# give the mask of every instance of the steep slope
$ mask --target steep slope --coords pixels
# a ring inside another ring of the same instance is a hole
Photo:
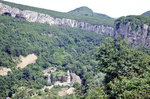
[[[80,96],[83,98],[82,94],[89,99],[89,96],[96,99],[105,96],[109,98],[120,98],[127,95],[127,97],[135,98],[133,94],[139,98],[138,94],[141,95],[140,98],[144,96],[149,97],[149,64],[150,56],[136,50],[134,50],[128,46],[126,47],[123,41],[123,45],[120,42],[116,45],[112,39],[110,43],[105,42],[106,35],[98,35],[95,33],[114,35],[114,36],[119,35],[124,39],[128,39],[131,43],[143,45],[149,47],[150,42],[149,38],[150,34],[150,22],[148,17],[136,16],[131,16],[119,18],[115,23],[115,34],[113,34],[113,28],[108,25],[104,24],[100,21],[98,25],[93,21],[93,23],[87,23],[90,19],[98,21],[99,20],[95,18],[104,17],[110,19],[107,16],[95,13],[87,7],[82,7],[83,10],[79,9],[72,11],[68,13],[62,13],[41,9],[34,8],[5,2],[9,5],[14,6],[15,8],[2,4],[0,7],[1,14],[0,19],[0,67],[5,67],[4,70],[9,72],[4,76],[0,76],[0,98],[12,97],[14,95],[16,96],[15,99],[24,98],[28,98],[28,95],[33,91],[42,98],[44,96],[51,99],[52,95],[54,99],[58,98],[56,92],[57,91],[49,90],[51,91],[45,90],[44,94],[40,91],[48,85],[47,80],[48,77],[43,75],[42,71],[51,67],[57,67],[58,73],[63,72],[68,70],[80,76],[81,77],[83,86],[77,84],[73,85],[76,86],[78,90]],[[23,67],[22,69],[15,69],[18,67],[15,59],[21,55],[24,56],[31,55],[29,54],[34,53],[34,58],[30,60],[30,58],[27,59],[28,61]],[[101,47],[97,55],[96,56],[99,61],[99,65],[94,56],[98,46],[101,46]],[[77,17],[73,14],[77,12],[80,20],[72,20]],[[105,78],[107,75],[106,82],[109,85],[104,86],[103,82]],[[88,92],[88,87],[94,89],[89,89],[89,91],[93,91],[92,93]],[[51,76],[54,82],[57,79]],[[22,91],[18,90],[23,88],[27,89]],[[66,18],[73,16],[75,17],[71,19]],[[101,45],[104,41],[106,45]],[[102,71],[108,74],[104,74],[100,72]],[[33,63],[35,64],[26,65],[29,63]],[[95,89],[92,86],[96,84]],[[129,76],[127,80],[125,76]],[[56,88],[58,92],[61,90]],[[68,96],[71,98],[76,96]],[[88,19],[87,21],[83,18]],[[84,20],[86,22],[81,22]],[[100,89],[101,85],[103,87]],[[121,97],[120,93],[123,95]],[[49,87],[50,90],[52,87]]]
[[[90,24],[99,25],[113,26],[114,20],[113,18],[107,18],[103,17],[99,18],[95,17],[86,16],[72,15],[72,13],[64,13],[55,11],[49,10],[38,8],[28,6],[17,4],[12,3],[4,1],[0,1],[2,3],[10,6],[13,7],[23,10],[28,10],[37,12],[49,15],[54,18],[61,18],[61,19],[63,18],[75,20],[82,22],[85,22]]]
[[[32,89],[39,90],[43,88],[43,87],[47,85],[47,77],[42,74],[43,70],[49,67],[57,67],[58,70],[65,71],[69,70],[74,73],[80,76],[83,80],[83,84],[86,84],[86,73],[91,72],[91,77],[95,73],[90,71],[94,70],[91,68],[98,64],[96,63],[94,55],[95,51],[95,47],[99,46],[105,41],[106,35],[97,35],[97,33],[102,34],[109,34],[114,29],[108,25],[95,25],[96,23],[90,24],[92,23],[81,22],[78,20],[67,19],[66,17],[74,16],[74,15],[41,9],[34,8],[21,5],[17,5],[12,3],[4,2],[8,4],[8,5],[4,4],[0,4],[0,46],[0,65],[3,69],[8,68],[12,70],[3,76],[0,76],[0,97],[4,98],[8,97],[12,97],[12,94],[16,93],[20,93],[18,90],[20,87],[24,87],[27,89]],[[29,63],[35,63],[33,64],[27,64],[23,62],[20,66],[17,65],[16,59],[20,56],[26,56],[32,54],[32,53],[36,55],[35,59],[32,59],[33,61],[27,59]],[[17,67],[20,67],[23,63],[23,69],[18,69]],[[79,17],[82,21],[86,16]],[[62,17],[57,19],[56,16]],[[21,92],[22,95],[25,92]],[[49,16],[52,15],[53,17]],[[98,21],[97,19],[94,20]],[[40,24],[45,23],[47,24]]]
[[[134,44],[141,45],[143,45],[149,48],[150,48],[150,17],[138,16],[128,16],[126,17],[122,17],[116,20],[115,25],[115,34],[113,35],[117,36],[115,35],[120,35],[122,39],[126,39],[130,42]]]
[[[0,76],[0,97],[4,97],[8,96],[8,93],[12,94],[12,93],[16,92],[19,87],[24,86],[28,88],[32,88],[39,89],[43,87],[46,83],[47,79],[46,77],[42,75],[42,70],[52,66],[59,68],[57,69],[65,70],[65,71],[69,69],[70,70],[81,76],[81,78],[84,77],[84,69],[87,69],[87,71],[91,71],[91,67],[96,65],[96,63],[93,55],[95,51],[94,48],[101,45],[101,41],[103,43],[106,36],[98,35],[94,32],[90,32],[83,30],[75,28],[63,27],[54,26],[50,26],[46,24],[33,23],[25,21],[25,20],[13,18],[9,16],[5,16],[0,16],[0,51],[0,66],[6,67],[12,69],[12,72],[8,72],[8,76],[3,76],[5,77]],[[31,53],[35,53],[38,57],[35,64],[31,64],[26,67],[23,69],[19,70],[15,70],[14,68],[16,68],[16,64],[14,60],[15,58],[21,55],[26,56]],[[5,89],[7,90],[2,90]]]
[[[143,13],[142,16],[150,16],[150,11],[147,11]]]

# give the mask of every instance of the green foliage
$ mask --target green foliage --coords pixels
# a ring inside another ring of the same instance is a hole
[[[45,92],[49,92],[49,89],[47,88],[44,89]]]
[[[85,6],[82,7],[78,8],[77,8],[71,11],[69,11],[69,13],[74,14],[76,14],[84,16],[93,16],[94,13],[93,12],[91,9]]]
[[[83,75],[87,72],[82,72],[85,70],[88,72],[92,71],[91,67],[95,65],[95,57],[93,56],[95,52],[94,48],[101,45],[101,42],[104,42],[106,36],[98,35],[96,33],[83,30],[66,27],[48,26],[50,25],[36,23],[32,23],[19,19],[14,18],[7,16],[0,16],[0,27],[1,25],[0,32],[0,57],[1,55],[0,62],[0,66],[12,68],[12,72],[7,74],[9,75],[7,76],[1,76],[0,79],[0,97],[5,97],[9,95],[7,94],[11,92],[14,94],[20,86],[23,86],[29,88],[41,89],[43,86],[47,84],[47,77],[43,76],[42,74],[42,70],[46,69],[49,67],[57,67],[58,70],[66,71],[69,70],[76,73],[76,74],[81,76],[82,77],[86,77]],[[13,60],[16,60],[18,56],[22,55],[25,56],[32,53],[35,53],[38,57],[38,58],[35,64],[32,64],[23,69],[15,70],[16,64],[17,63]]]
[[[105,77],[107,75],[101,72],[99,72],[97,73],[96,74],[93,78],[91,83],[89,84],[92,85],[94,84],[98,87],[100,87],[104,85]]]
[[[81,86],[79,83],[75,82],[73,85],[74,88],[79,89]]]
[[[103,88],[96,87],[96,85],[92,86],[88,89],[88,90],[86,94],[84,96],[85,99],[108,99],[108,95],[105,93]]]
[[[139,26],[143,26],[145,24],[150,25],[150,17],[142,16],[132,16],[134,15],[130,16],[122,17],[118,18],[115,22],[117,30],[118,29],[120,25],[120,23],[125,24],[130,23],[131,26],[132,24],[134,28],[132,29],[136,30],[138,27]]]
[[[111,18],[109,16],[102,14],[95,13],[89,8],[85,6],[82,6],[82,7],[74,9],[75,10],[69,11],[69,13],[74,14],[85,16],[88,16],[100,18],[100,17],[107,18]]]
[[[75,83],[74,86],[76,89],[76,94],[67,96],[63,98],[68,99],[74,98],[77,99],[90,99],[127,98],[143,98],[148,99],[150,96],[149,94],[150,90],[150,53],[149,49],[141,48],[142,51],[137,50],[136,48],[132,48],[126,41],[122,41],[119,39],[114,40],[109,38],[107,42],[102,45],[100,44],[105,41],[105,35],[97,35],[96,33],[90,32],[83,30],[66,27],[48,26],[50,25],[36,23],[32,23],[19,19],[12,18],[8,16],[0,16],[0,66],[12,68],[12,72],[9,72],[7,76],[0,76],[0,97],[2,98],[11,97],[15,93],[14,99],[25,98],[30,99],[29,93],[25,90],[19,91],[18,89],[23,86],[28,89],[33,89],[37,90],[38,96],[34,98],[59,99],[58,92],[61,88],[52,88],[51,90],[45,89],[45,93],[39,90],[47,84],[47,77],[42,75],[42,70],[46,69],[49,67],[57,67],[58,71],[54,72],[51,76],[52,83],[56,80],[56,74],[61,73],[63,74],[68,70],[77,74],[82,78],[82,85]],[[67,18],[74,19],[79,21],[88,22],[92,24],[97,24],[112,25],[113,21],[112,19],[104,15],[93,13],[90,9],[84,8],[83,10],[79,9],[72,11],[68,13],[63,13],[30,7],[15,4],[2,1],[0,1],[11,6],[19,8],[23,10],[25,9],[40,12],[51,15],[52,17]],[[138,16],[128,16],[117,19],[116,24],[117,28],[119,28],[120,23],[138,25],[148,24],[149,26],[150,21],[150,17]],[[17,70],[15,69],[17,57],[21,55],[25,56],[32,53],[34,53],[39,57],[35,64],[28,65],[26,68]],[[97,50],[93,48],[100,46],[99,50],[96,55],[96,61],[94,55]]]
[[[64,18],[73,19],[79,21],[86,22],[92,24],[97,24],[113,26],[114,20],[113,18],[108,17],[104,15],[98,14],[93,15],[95,16],[87,16],[80,14],[80,13],[76,15],[76,13],[65,13],[49,10],[39,8],[31,7],[23,5],[12,3],[4,1],[0,1],[1,2],[8,5],[12,7],[14,7],[18,8],[22,10],[29,10],[38,12],[42,13],[47,14],[55,18]]]
[[[95,68],[99,71],[106,73],[106,76],[105,93],[109,95],[110,98],[143,98],[147,99],[149,97],[150,86],[149,82],[150,82],[149,78],[150,76],[150,56],[134,48],[131,48],[125,41],[121,41],[119,40],[116,42],[115,43],[113,39],[109,39],[109,43],[105,43],[107,44],[101,46],[96,56],[99,61],[99,66]]]
[[[110,90],[111,95],[114,95],[112,96],[117,98],[122,97],[126,99],[127,98],[133,98],[131,99],[135,98],[133,99],[141,98],[148,99],[150,97],[149,93],[150,89],[149,90],[150,86],[149,81],[150,83],[149,77],[150,75],[145,73],[144,72],[144,77],[143,74],[141,75],[139,75],[135,77],[130,78],[122,76],[121,76],[118,78],[113,79],[108,85],[110,87],[111,91]],[[141,77],[142,75],[143,77]]]
[[[12,97],[12,99],[29,99],[30,96],[28,92],[26,91],[28,90],[23,90],[18,93],[14,95],[16,96]]]

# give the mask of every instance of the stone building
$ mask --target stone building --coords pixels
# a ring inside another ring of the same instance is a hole
[[[79,76],[78,76],[74,73],[70,73],[68,69],[67,74],[57,74],[57,80],[62,82],[66,82],[71,85],[74,85],[72,84],[76,82],[80,84],[82,83],[82,81]]]

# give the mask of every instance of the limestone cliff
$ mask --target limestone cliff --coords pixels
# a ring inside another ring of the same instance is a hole
[[[136,44],[144,45],[145,46],[149,48],[150,48],[150,26],[148,25],[147,24],[147,20],[143,17],[139,16],[139,17],[134,16],[130,16],[122,18],[117,19],[117,20],[115,23],[114,28],[109,26],[100,25],[96,25],[83,22],[77,21],[77,20],[62,18],[54,18],[49,15],[41,13],[40,13],[33,11],[25,10],[21,10],[17,8],[14,8],[4,4],[0,3],[0,15],[4,14],[7,15],[18,18],[26,20],[30,22],[34,22],[43,23],[51,25],[64,26],[69,27],[78,28],[90,31],[95,32],[98,34],[106,34],[112,36],[120,35],[123,38],[121,39],[126,39],[130,42]],[[142,20],[144,19],[144,21]]]
[[[140,45],[144,45],[146,47],[150,48],[150,26],[146,24],[138,24],[130,22],[125,22],[127,23],[121,22],[117,23],[116,21],[114,28],[114,36],[119,35],[120,35],[122,39],[126,39],[130,42],[134,44]]]
[[[80,22],[75,20],[63,18],[62,19],[60,18],[54,18],[49,15],[36,12],[27,10],[21,10],[17,8],[13,8],[7,5],[0,3],[0,14],[3,14],[18,18],[20,18],[26,20],[30,22],[34,22],[45,23],[50,25],[65,26],[77,28],[84,29],[90,31],[95,32],[99,34],[104,34],[113,35],[113,33],[114,29],[112,27],[101,25],[95,25],[83,22]]]

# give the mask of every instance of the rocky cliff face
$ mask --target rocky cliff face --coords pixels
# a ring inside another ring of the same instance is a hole
[[[93,25],[88,23],[76,21],[77,20],[68,19],[64,18],[62,19],[58,18],[54,18],[49,15],[44,14],[32,11],[26,10],[21,10],[17,8],[13,8],[7,5],[0,3],[0,14],[5,14],[13,17],[20,18],[26,20],[30,22],[34,22],[45,23],[50,25],[65,26],[77,28],[84,29],[90,31],[95,32],[99,34],[104,34],[113,35],[114,29],[112,27],[101,25]]]
[[[4,14],[7,15],[18,18],[26,20],[30,22],[34,22],[43,23],[51,25],[64,26],[76,28],[78,28],[90,31],[95,32],[98,34],[107,34],[111,36],[121,35],[122,39],[126,39],[130,42],[136,44],[144,45],[145,46],[149,48],[150,48],[150,26],[146,25],[147,24],[139,25],[128,22],[126,23],[121,22],[114,25],[114,28],[108,26],[100,25],[95,25],[83,22],[78,22],[80,21],[70,19],[62,18],[54,18],[49,15],[36,12],[27,10],[21,10],[17,8],[13,8],[7,5],[0,3],[0,15]]]
[[[123,23],[115,24],[114,32],[114,36],[119,35],[120,35],[122,39],[126,39],[130,42],[136,44],[144,45],[146,47],[150,48],[150,26],[146,25],[147,24],[140,25],[134,24],[129,22],[125,24],[126,23]]]

